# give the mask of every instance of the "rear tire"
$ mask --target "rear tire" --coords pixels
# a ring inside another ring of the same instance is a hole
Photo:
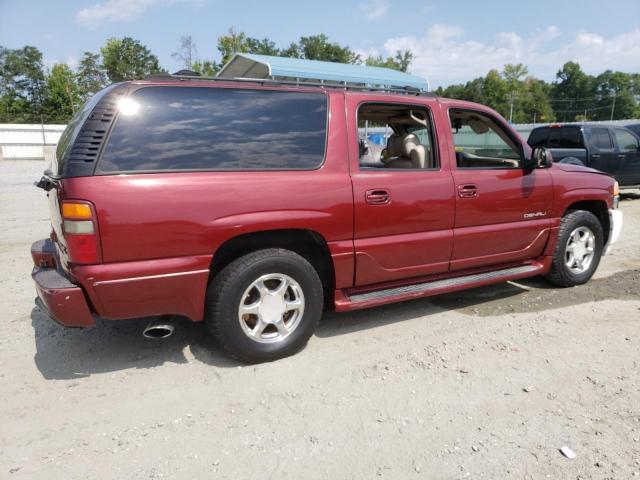
[[[246,363],[257,363],[274,360],[294,354],[304,347],[315,330],[322,314],[323,300],[323,287],[317,272],[308,261],[296,253],[282,249],[266,249],[253,252],[238,258],[223,269],[210,283],[207,292],[205,323],[218,342],[231,357]]]
[[[603,251],[604,239],[602,226],[597,218],[590,212],[581,210],[569,211],[562,219],[557,242],[553,256],[552,266],[547,278],[550,282],[558,286],[567,287],[584,284],[591,278],[598,266]]]

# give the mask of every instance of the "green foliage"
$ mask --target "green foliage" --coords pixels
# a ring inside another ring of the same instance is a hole
[[[401,51],[397,51],[395,57],[387,57],[386,59],[381,55],[374,57],[370,56],[365,60],[365,64],[369,66],[382,67],[388,68],[404,72],[407,72],[413,58],[413,54],[408,50]]]
[[[103,62],[103,66],[110,81],[114,83],[127,80],[141,79],[151,74],[161,72],[157,57],[151,53],[147,47],[130,37],[125,37],[121,39],[113,38],[108,39],[101,51]]]
[[[215,76],[220,67],[219,65],[214,62],[205,60],[203,61],[197,60],[192,63],[192,67],[191,69],[195,72],[199,73],[204,76]]]
[[[78,87],[78,91],[82,104],[86,101],[94,94],[106,86],[107,82],[107,77],[105,72],[101,65],[100,55],[89,52],[85,52],[79,64],[78,71],[76,75],[76,79]]]
[[[348,47],[343,47],[336,43],[330,43],[327,36],[322,34],[306,37],[301,37],[298,44],[299,53],[301,58],[312,60],[316,60],[343,63],[359,63],[360,57]]]
[[[547,83],[528,75],[528,69],[522,64],[514,65],[506,64],[501,75],[493,69],[484,77],[480,77],[464,84],[453,85],[438,89],[437,93],[446,97],[462,99],[483,103],[495,109],[506,118],[511,118],[514,123],[524,123],[562,121],[587,121],[634,118],[640,117],[640,74],[606,71],[595,77],[585,73],[577,62],[567,62],[557,73],[555,82]]]
[[[488,105],[515,123],[640,118],[640,75],[607,70],[596,76],[586,74],[577,62],[566,62],[557,73],[555,81],[550,83],[534,78],[523,64],[506,64],[501,72],[492,69],[487,74],[464,83],[436,89],[436,93],[441,96],[463,99]],[[28,46],[13,50],[0,46],[0,123],[67,122],[76,110],[95,93],[111,82],[142,78],[149,74],[163,71],[156,56],[138,41],[129,37],[108,39],[100,53],[85,52],[75,73],[66,65],[60,64],[52,66],[51,72],[45,73],[41,52],[36,47]],[[302,37],[285,48],[279,48],[272,40],[254,38],[230,28],[227,34],[218,38],[219,61],[198,59],[195,43],[189,35],[181,36],[179,50],[172,55],[186,67],[207,76],[213,76],[235,53],[240,52],[348,63],[358,63],[407,71],[413,59],[413,54],[407,50],[398,52],[392,57],[369,57],[363,60],[348,47],[330,41],[325,34]]]
[[[21,49],[12,50],[0,46],[0,122],[11,123],[22,123],[39,122],[46,93],[46,84],[41,51],[32,46],[26,46]]]
[[[44,105],[45,116],[48,123],[65,123],[74,115],[75,111],[79,108],[81,99],[79,93],[79,89],[74,72],[65,64],[56,64],[52,68],[47,80],[47,93]]]

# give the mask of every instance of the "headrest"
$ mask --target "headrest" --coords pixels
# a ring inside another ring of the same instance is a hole
[[[407,157],[410,157],[412,151],[416,148],[421,145],[421,144],[418,138],[415,134],[408,134],[402,138],[402,154]]]
[[[394,133],[388,138],[386,151],[385,154],[385,160],[395,158],[393,157],[398,157],[403,155],[403,137],[398,135]]]

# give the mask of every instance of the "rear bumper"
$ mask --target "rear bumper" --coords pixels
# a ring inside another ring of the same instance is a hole
[[[622,229],[623,223],[623,215],[621,211],[616,209],[609,209],[609,224],[610,226],[608,240],[603,253],[607,254],[611,252],[612,246],[614,244],[618,241]]]
[[[73,283],[60,271],[50,265],[55,264],[55,250],[51,251],[52,245],[46,241],[40,241],[33,244],[31,250],[35,265],[32,273],[32,277],[35,283],[37,295],[36,303],[42,309],[53,319],[61,325],[69,327],[87,327],[95,325],[95,321],[83,292],[81,288]]]

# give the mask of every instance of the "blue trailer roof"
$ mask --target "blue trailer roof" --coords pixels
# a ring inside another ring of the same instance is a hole
[[[317,82],[342,83],[354,85],[381,86],[396,88],[413,88],[423,91],[429,91],[429,84],[426,79],[387,68],[301,59],[242,53],[238,53],[218,72],[217,77],[226,78],[282,79],[303,81],[310,80]]]

